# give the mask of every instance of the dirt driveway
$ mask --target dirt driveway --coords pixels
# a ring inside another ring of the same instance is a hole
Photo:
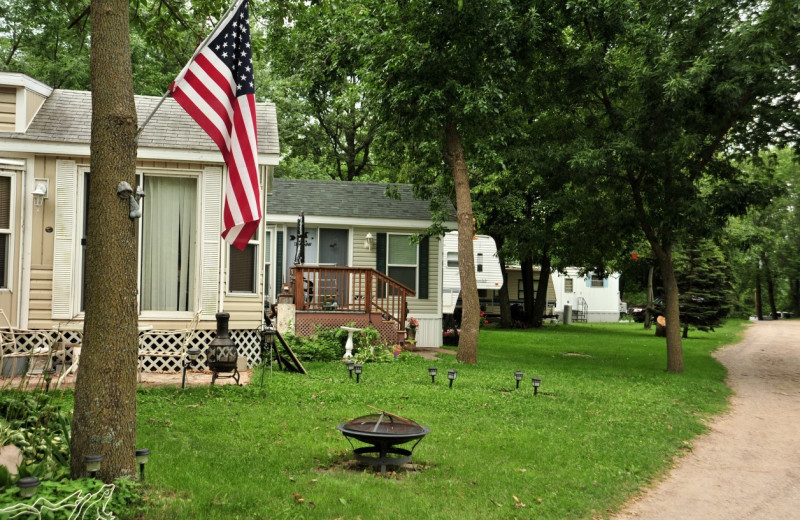
[[[663,481],[627,506],[615,519],[712,520],[795,520],[800,519],[800,320],[756,322],[749,329],[741,343],[722,348],[715,356],[729,369],[728,382],[734,392],[730,411],[713,421],[707,434],[695,441],[692,453],[681,459]]]

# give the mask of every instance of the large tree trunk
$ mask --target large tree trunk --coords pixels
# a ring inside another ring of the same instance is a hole
[[[82,351],[75,391],[71,454],[71,472],[73,479],[85,475],[84,459],[87,454],[103,455],[99,478],[108,483],[121,476],[135,476],[137,333],[137,254],[136,223],[129,218],[129,203],[117,197],[117,183],[125,180],[135,189],[135,172],[137,120],[134,103],[129,38],[129,3],[121,0],[91,0],[92,35],[91,58],[92,110],[90,178],[88,220],[88,237],[86,249],[86,307]]]
[[[654,266],[651,265],[648,274],[648,278],[645,314],[644,323],[644,327],[646,330],[650,330],[652,326],[653,312],[652,312],[654,303],[653,282]]]
[[[551,260],[548,254],[543,253],[541,257],[539,281],[534,304],[532,326],[538,328],[543,326],[543,317],[546,307],[546,303],[551,267]]]
[[[768,301],[770,308],[770,314],[773,319],[778,319],[778,314],[775,297],[775,286],[773,274],[772,274],[768,258],[763,252],[762,255],[762,260],[763,262],[765,279],[767,287]]]
[[[460,135],[454,123],[448,122],[445,129],[447,150],[446,158],[452,172],[455,189],[458,232],[459,271],[461,286],[462,312],[461,327],[456,358],[460,362],[476,364],[480,314],[480,307],[475,272],[473,248],[473,215],[468,174]]]
[[[508,289],[508,274],[506,270],[507,265],[505,255],[502,250],[505,239],[500,235],[492,235],[496,243],[498,260],[500,265],[502,276],[502,285],[498,292],[500,312],[500,328],[513,328],[513,320],[511,316],[510,299]]]
[[[532,325],[534,313],[535,295],[534,289],[533,260],[527,255],[520,260],[521,275],[523,286],[523,309],[526,325]]]
[[[792,313],[794,317],[800,317],[800,279],[792,279],[790,282],[790,296],[792,304]]]
[[[758,320],[763,320],[762,290],[761,283],[761,267],[760,262],[756,267],[755,287],[754,298],[755,309],[756,315]]]
[[[661,272],[665,293],[665,308],[667,351],[667,371],[675,373],[679,373],[684,371],[679,306],[679,291],[670,249],[661,247],[657,244],[651,244],[658,260]]]

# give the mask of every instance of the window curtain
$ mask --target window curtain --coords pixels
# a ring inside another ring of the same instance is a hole
[[[197,184],[195,178],[145,176],[146,199],[143,210],[142,255],[142,309],[156,311],[194,311],[194,271],[196,244],[196,218]]]

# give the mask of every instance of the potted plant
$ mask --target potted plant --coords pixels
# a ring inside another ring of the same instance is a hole
[[[416,336],[416,330],[418,326],[419,328],[419,323],[417,319],[412,316],[408,316],[406,331],[407,332],[406,339],[413,344],[415,340]]]

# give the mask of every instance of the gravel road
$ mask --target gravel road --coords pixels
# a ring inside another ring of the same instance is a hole
[[[742,342],[722,349],[714,355],[728,368],[728,383],[734,391],[729,411],[713,420],[708,433],[695,441],[693,452],[679,460],[663,481],[632,501],[614,518],[618,520],[636,519],[659,520],[737,520],[800,520],[800,320],[778,320],[752,323]]]

